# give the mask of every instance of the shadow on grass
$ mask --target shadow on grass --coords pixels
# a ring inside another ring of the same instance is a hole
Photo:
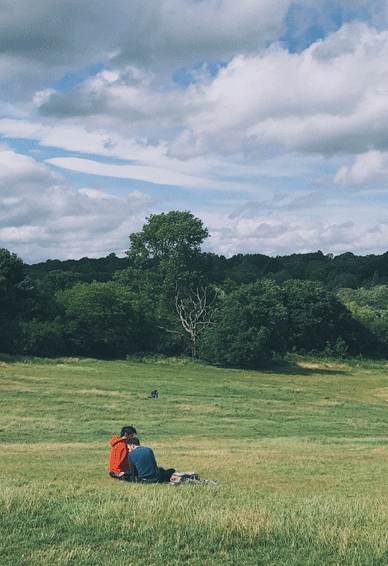
[[[288,360],[276,361],[269,367],[264,368],[260,371],[267,374],[294,375],[310,376],[308,375],[347,375],[351,370],[351,366],[342,361],[329,361],[331,362],[316,360],[312,361],[312,360],[302,358],[298,361]]]
[[[268,362],[263,361],[262,365],[255,367],[248,366],[239,368],[225,365],[215,364],[212,365],[199,359],[191,361],[200,365],[227,370],[232,371],[240,371],[255,372],[263,374],[275,375],[299,375],[303,376],[314,375],[345,375],[351,373],[353,364],[351,360],[321,358],[308,355],[289,354],[282,358],[274,359]]]
[[[281,358],[265,363],[260,367],[230,367],[217,364],[210,364],[199,359],[194,359],[190,357],[171,357],[154,355],[128,356],[126,360],[108,360],[122,363],[143,364],[154,364],[159,363],[175,365],[202,366],[233,371],[244,371],[268,374],[304,376],[315,375],[345,375],[350,373],[354,367],[361,367],[365,369],[380,369],[388,372],[388,363],[386,359],[379,360],[363,358],[341,359],[315,357],[311,355],[287,354],[285,358]],[[75,364],[87,361],[99,362],[108,361],[95,358],[73,357],[42,358],[33,356],[15,355],[0,353],[0,366],[15,363],[21,363],[37,365]]]

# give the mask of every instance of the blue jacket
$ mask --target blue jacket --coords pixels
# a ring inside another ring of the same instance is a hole
[[[141,480],[152,483],[156,483],[159,481],[161,474],[160,469],[157,465],[154,454],[151,448],[143,446],[138,446],[129,453],[128,457],[132,473],[136,476],[136,471]]]

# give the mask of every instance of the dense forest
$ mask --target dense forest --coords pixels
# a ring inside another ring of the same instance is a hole
[[[6,249],[0,249],[0,351],[10,354],[47,357],[82,356],[105,358],[124,358],[128,356],[151,354],[192,356],[213,364],[234,367],[258,367],[290,351],[337,357],[357,356],[386,357],[388,353],[388,254],[359,256],[348,253],[337,256],[320,252],[273,257],[257,254],[239,254],[230,258],[202,252],[201,245],[210,236],[200,220],[187,211],[172,211],[166,214],[151,215],[141,231],[130,235],[129,248],[124,259],[113,254],[101,259],[56,260],[30,265]]]

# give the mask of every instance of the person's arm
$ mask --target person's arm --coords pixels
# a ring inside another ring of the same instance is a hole
[[[134,477],[138,477],[139,473],[138,475],[138,471],[135,465],[133,465],[133,468],[131,465],[131,470],[132,474]]]
[[[131,452],[129,452],[128,457],[130,468],[131,473],[134,477],[138,476],[138,471],[134,462],[132,458],[131,457]]]

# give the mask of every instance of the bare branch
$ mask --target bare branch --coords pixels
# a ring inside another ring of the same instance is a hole
[[[218,309],[212,307],[219,296],[216,290],[212,299],[208,304],[208,293],[207,289],[200,289],[197,287],[196,291],[191,290],[190,298],[186,298],[186,302],[190,305],[190,310],[186,308],[184,300],[180,298],[178,289],[176,284],[175,306],[178,316],[184,330],[189,334],[192,345],[193,356],[195,357],[195,344],[201,332],[210,326],[215,324],[213,320],[213,316]]]

